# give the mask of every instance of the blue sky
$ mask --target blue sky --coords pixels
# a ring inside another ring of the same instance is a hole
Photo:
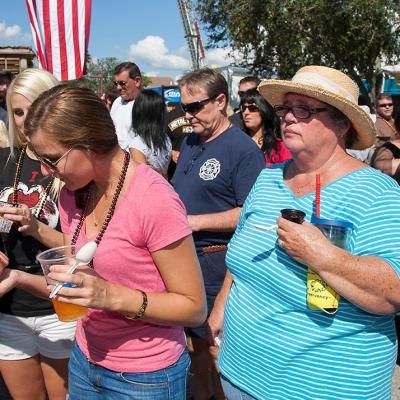
[[[123,61],[127,60],[136,62],[146,75],[170,76],[174,79],[184,71],[190,68],[190,58],[178,7],[176,0],[92,0],[92,15],[89,51],[93,58],[115,57]],[[1,0],[0,27],[0,46],[15,45],[33,45],[25,0]],[[214,49],[206,52],[206,64],[214,66],[223,66],[231,63],[227,57],[228,49]],[[203,32],[202,38],[205,45],[208,39]]]

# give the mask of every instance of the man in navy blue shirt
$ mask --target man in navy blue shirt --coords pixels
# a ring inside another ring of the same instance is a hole
[[[172,184],[186,207],[204,279],[209,312],[212,311],[215,298],[221,288],[226,273],[225,258],[228,243],[236,227],[241,208],[258,175],[265,165],[264,155],[254,141],[238,128],[231,124],[226,113],[228,94],[228,86],[225,77],[211,69],[205,68],[185,74],[178,82],[181,93],[181,106],[194,131],[183,142]],[[192,367],[194,375],[193,392],[194,400],[209,399],[212,395],[209,373],[212,363],[208,350],[205,325],[197,328],[187,329],[193,347],[192,356]]]

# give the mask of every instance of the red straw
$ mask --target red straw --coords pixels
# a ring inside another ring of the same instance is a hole
[[[315,202],[315,206],[316,216],[319,217],[320,217],[320,205],[321,197],[320,199],[321,191],[321,183],[320,174],[316,174],[316,185]]]

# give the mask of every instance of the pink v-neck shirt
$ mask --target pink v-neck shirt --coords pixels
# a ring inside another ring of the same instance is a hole
[[[148,292],[166,292],[166,287],[150,253],[161,249],[191,234],[191,230],[188,224],[185,208],[172,188],[165,179],[146,165],[140,164],[136,169],[97,250],[94,260],[94,269],[99,276],[108,281],[123,286]],[[182,327],[163,326],[127,319],[121,314],[102,310],[90,309],[86,317],[78,322],[76,337],[77,343],[87,358],[104,367],[114,371],[129,372],[148,372],[162,369],[176,362],[185,349],[185,337]],[[63,232],[72,236],[79,221],[82,211],[76,208],[73,193],[63,188],[60,195],[60,218]],[[86,237],[84,224],[77,242],[78,248],[94,237]]]

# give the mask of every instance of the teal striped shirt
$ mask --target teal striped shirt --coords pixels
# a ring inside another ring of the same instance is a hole
[[[305,211],[309,222],[313,211],[314,193],[296,199],[283,181],[283,169],[286,163],[263,170],[244,204],[237,230],[229,245],[226,264],[233,275],[234,281],[225,310],[223,338],[219,355],[219,369],[229,381],[257,399],[291,400],[300,399],[337,400],[354,399],[383,400],[391,398],[391,379],[396,357],[396,342],[393,315],[375,315],[364,311],[341,298],[338,312],[332,317],[320,311],[310,311],[306,305],[306,267],[290,258],[277,244],[276,230],[261,232],[252,225],[274,225],[282,208],[295,208]],[[354,224],[350,248],[352,254],[377,256],[389,263],[399,276],[400,269],[400,189],[396,182],[378,171],[368,167],[353,172],[324,187],[321,193],[321,218],[347,220]]]

